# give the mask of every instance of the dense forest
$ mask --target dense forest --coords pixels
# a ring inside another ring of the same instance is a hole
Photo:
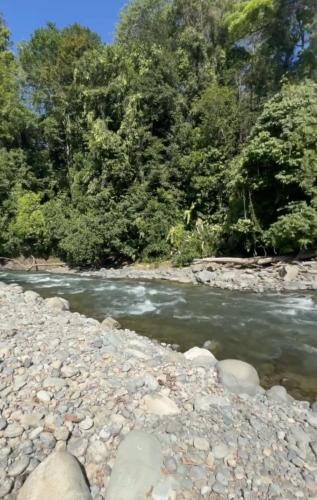
[[[14,53],[10,40],[10,33],[4,19],[0,18],[0,255],[58,256],[72,265],[101,265],[111,259],[123,261],[170,259],[177,265],[187,264],[197,257],[213,255],[256,255],[289,253],[316,247],[317,237],[317,0],[133,0],[122,12],[113,44],[105,46],[94,32],[77,24],[61,29],[50,23],[38,29]]]

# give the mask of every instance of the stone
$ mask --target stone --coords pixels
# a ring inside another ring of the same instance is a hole
[[[101,464],[105,463],[109,453],[107,447],[102,441],[98,440],[94,440],[90,442],[87,452],[87,456],[88,456],[90,461],[97,464]]]
[[[23,428],[21,425],[14,423],[12,423],[7,426],[4,432],[4,436],[7,438],[14,438],[18,437],[22,435],[24,429]]]
[[[8,469],[8,476],[13,477],[17,476],[23,473],[28,466],[30,461],[29,457],[25,455],[24,455],[13,462]]]
[[[59,451],[53,453],[42,462],[29,476],[18,494],[17,500],[93,500],[80,467],[75,458],[66,452]]]
[[[317,413],[317,402],[316,400],[313,404],[312,402],[311,408],[312,412]]]
[[[206,357],[211,359],[215,365],[217,361],[216,359],[210,351],[206,349],[197,347],[194,347],[184,353],[185,358],[192,361],[198,358]]]
[[[307,421],[312,427],[317,428],[317,414],[310,411],[308,411],[307,414]]]
[[[8,425],[6,419],[4,418],[0,418],[0,431],[4,430],[7,426]]]
[[[37,394],[36,396],[39,401],[45,403],[49,403],[51,399],[51,394],[48,392],[44,390],[40,390]]]
[[[79,428],[82,430],[88,430],[92,428],[94,424],[93,420],[88,416],[86,418],[79,423]]]
[[[195,437],[193,442],[196,449],[203,451],[208,451],[210,446],[208,440],[204,438],[199,437]]]
[[[273,387],[269,389],[266,393],[268,400],[280,403],[289,403],[291,398],[288,394],[286,389],[282,386],[273,386]]]
[[[48,377],[44,380],[43,385],[43,387],[46,388],[54,388],[55,390],[59,390],[66,386],[67,385],[67,381],[64,379],[57,377]]]
[[[24,292],[24,299],[26,303],[39,303],[43,300],[42,299],[39,294],[33,291],[29,290]]]
[[[179,409],[175,402],[168,397],[160,393],[159,394],[147,395],[143,398],[144,403],[147,410],[150,413],[161,416],[170,415],[175,415],[180,413]]]
[[[104,330],[107,330],[120,329],[121,327],[120,323],[116,320],[111,317],[108,317],[104,319],[101,324],[101,328]]]
[[[226,458],[230,453],[230,449],[229,448],[226,444],[222,443],[219,444],[212,447],[212,453],[215,459],[219,459],[218,460]]]
[[[210,410],[213,406],[224,407],[230,406],[230,401],[226,398],[224,396],[212,395],[202,395],[198,394],[195,399],[194,404],[195,410],[199,412],[203,412],[210,411]]]
[[[172,457],[166,457],[164,460],[164,465],[166,469],[169,473],[175,473],[177,470],[177,464],[176,460]]]
[[[70,433],[70,431],[65,426],[61,426],[61,427],[56,428],[54,432],[54,436],[57,441],[67,441],[69,437]]]
[[[107,492],[107,500],[134,500],[147,498],[159,482],[161,478],[161,471],[162,457],[160,444],[155,436],[141,431],[131,431],[120,445],[118,449]]]
[[[22,388],[27,384],[27,377],[24,375],[20,376],[16,376],[14,379],[14,391],[18,391]]]
[[[2,498],[9,494],[12,489],[13,485],[13,481],[12,479],[7,477],[0,481],[0,498]]]
[[[235,394],[246,394],[253,396],[257,393],[259,386],[260,380],[257,372],[253,366],[245,362],[238,360],[227,359],[219,362],[216,365],[218,372],[220,382],[226,387],[226,389]]]
[[[69,302],[65,299],[60,297],[54,297],[46,299],[45,300],[45,304],[50,308],[61,311],[68,311],[70,308]]]
[[[284,279],[285,282],[290,282],[296,280],[299,274],[299,269],[297,266],[293,265],[286,265],[282,267],[279,272],[280,276]]]
[[[67,450],[72,454],[77,457],[82,457],[85,453],[87,449],[88,445],[88,440],[86,439],[71,437],[67,445]]]
[[[21,416],[20,423],[25,427],[33,427],[35,428],[40,426],[43,418],[43,413],[34,413],[30,414],[25,414]]]
[[[48,432],[41,432],[40,436],[40,440],[43,444],[45,448],[52,449],[54,448],[56,444],[56,440],[53,434],[52,434]]]
[[[67,378],[71,378],[75,377],[79,373],[77,368],[72,367],[68,365],[65,365],[61,367],[61,373],[62,377]]]
[[[213,281],[214,281],[217,276],[217,274],[216,272],[212,272],[205,270],[203,270],[196,273],[195,272],[195,277],[198,283],[203,283],[201,284],[209,283]]]
[[[154,488],[151,495],[151,499],[154,500],[176,500],[176,492],[173,490],[171,485],[167,479],[163,479],[158,482],[158,483]]]
[[[215,458],[212,452],[209,452],[206,460],[206,464],[207,464],[209,468],[213,468],[214,466]]]

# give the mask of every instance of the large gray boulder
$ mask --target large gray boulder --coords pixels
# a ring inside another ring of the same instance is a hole
[[[46,458],[29,476],[18,494],[17,500],[91,500],[91,495],[82,472],[79,464],[75,458],[67,452],[60,451],[53,453]]]
[[[149,498],[150,493],[155,486],[161,479],[161,473],[162,457],[160,444],[156,437],[141,431],[131,431],[119,446],[115,463],[113,469],[106,498],[108,500],[141,500]]]
[[[258,391],[260,382],[258,374],[253,366],[245,362],[238,360],[228,359],[218,362],[216,365],[220,382],[231,392],[235,394],[247,394],[253,397]]]

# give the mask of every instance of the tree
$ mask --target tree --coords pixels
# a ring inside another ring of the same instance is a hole
[[[283,238],[275,238],[276,232],[283,222],[287,223],[289,227],[289,238],[293,249],[298,249],[302,246],[314,245],[315,241],[315,231],[303,230],[305,237],[305,242],[300,238],[296,241],[292,227],[292,213],[298,227],[299,215],[302,214],[313,222],[315,220],[313,213],[316,208],[317,194],[317,146],[316,139],[317,117],[317,83],[307,81],[299,85],[285,84],[280,92],[273,97],[265,106],[263,112],[254,128],[249,142],[242,155],[240,187],[246,195],[246,202],[247,206],[245,218],[250,219],[264,231],[264,240],[279,250],[285,248],[285,229]]]

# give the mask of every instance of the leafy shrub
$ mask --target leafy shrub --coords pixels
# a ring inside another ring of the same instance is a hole
[[[287,209],[287,213],[279,217],[277,221],[265,232],[264,237],[266,244],[283,252],[287,253],[306,249],[315,245],[317,241],[317,210],[305,202],[293,202],[288,205]]]

